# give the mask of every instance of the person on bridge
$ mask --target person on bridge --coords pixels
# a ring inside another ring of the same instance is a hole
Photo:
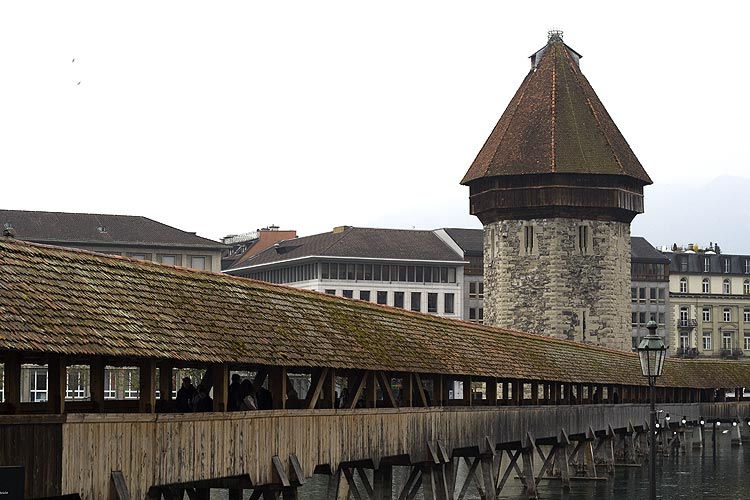
[[[266,410],[273,409],[273,400],[271,392],[262,386],[256,388],[256,392],[255,394],[257,405],[258,410]]]
[[[235,411],[240,410],[243,396],[241,386],[241,378],[239,374],[236,373],[231,376],[231,382],[228,389],[227,411]]]
[[[244,379],[241,384],[241,397],[240,410],[245,411],[256,410],[258,409],[255,394],[255,390],[251,381]]]
[[[198,392],[191,382],[191,377],[184,377],[182,380],[182,387],[177,391],[176,402],[177,410],[180,412],[192,412],[192,400]]]
[[[193,412],[211,412],[213,409],[213,399],[209,396],[207,387],[203,384],[199,384],[197,389],[197,393],[194,397],[192,401]]]

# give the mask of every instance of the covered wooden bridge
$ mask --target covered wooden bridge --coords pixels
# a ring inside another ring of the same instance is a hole
[[[340,481],[362,466],[376,469],[370,498],[391,498],[389,467],[408,464],[414,471],[399,497],[410,498],[421,485],[427,498],[454,498],[453,458],[460,456],[488,457],[506,448],[511,462],[501,475],[497,460],[482,463],[497,479],[486,484],[488,496],[537,442],[584,441],[605,435],[612,429],[644,428],[647,389],[636,355],[452,320],[260,282],[121,258],[2,239],[0,243],[0,361],[4,368],[3,401],[0,405],[0,466],[24,465],[28,498],[76,493],[91,500],[129,493],[134,498],[159,498],[187,488],[197,499],[207,487],[250,488],[267,498],[292,497],[296,486],[317,471],[332,472],[331,499],[340,496]],[[750,363],[668,360],[656,397],[662,408],[687,417],[729,420],[750,417],[741,387],[750,386]],[[213,388],[213,413],[176,413],[174,368],[204,369],[203,382]],[[273,410],[227,412],[229,378],[233,372],[243,372],[271,391]],[[108,399],[105,375],[111,367],[130,367],[137,374],[138,390],[134,399]],[[31,401],[23,374],[28,365],[46,370],[46,401]],[[87,372],[86,401],[71,399],[69,374],[74,366]],[[727,388],[736,396],[727,402]]]

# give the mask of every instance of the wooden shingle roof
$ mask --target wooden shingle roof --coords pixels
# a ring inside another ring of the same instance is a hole
[[[562,42],[562,38],[551,38],[548,44],[534,56],[534,66],[524,80],[461,182],[464,185],[485,177],[554,173],[620,175],[630,177],[651,185],[651,180],[580,69],[578,61],[580,56]]]
[[[220,362],[308,367],[354,368],[614,384],[644,385],[637,357],[633,354],[426,315],[383,306],[229,276],[1,238],[0,243],[0,349],[72,355],[170,359],[183,362]],[[669,360],[660,384],[690,387],[729,387],[750,386],[750,364],[715,361],[693,362]]]

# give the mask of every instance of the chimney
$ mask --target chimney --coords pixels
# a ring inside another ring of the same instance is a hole
[[[344,226],[340,226],[334,227],[332,232],[335,234],[341,233],[352,227],[350,226],[342,225]]]

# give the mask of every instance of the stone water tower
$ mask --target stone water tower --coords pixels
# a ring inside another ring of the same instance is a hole
[[[643,210],[643,186],[653,183],[580,70],[580,55],[562,41],[562,32],[551,31],[546,45],[531,57],[531,69],[461,182],[470,187],[470,211],[484,224],[484,321],[488,324],[626,350],[631,350],[630,257],[630,221]]]

